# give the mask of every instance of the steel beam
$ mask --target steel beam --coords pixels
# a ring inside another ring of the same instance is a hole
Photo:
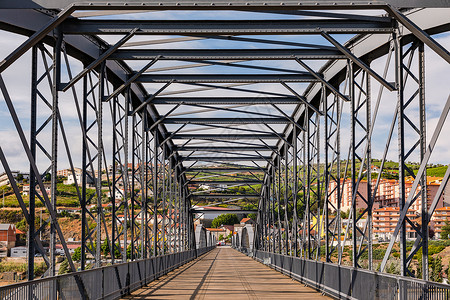
[[[282,134],[277,134],[270,133],[266,134],[175,134],[172,139],[197,139],[212,140],[216,139],[221,140],[235,140],[246,139],[250,140],[261,139],[261,140],[274,139],[278,140]]]
[[[120,34],[130,31],[135,28],[139,28],[135,35],[194,35],[198,36],[225,35],[277,35],[320,34],[321,31],[332,33],[348,34],[369,33],[389,33],[393,31],[392,22],[385,22],[345,20],[313,20],[309,19],[293,20],[261,20],[148,20],[92,20],[66,19],[61,25],[62,33],[67,34],[97,35]]]
[[[227,209],[222,211],[225,213],[240,214],[246,214],[255,213],[259,211],[257,210],[245,210],[231,209]],[[191,209],[190,212],[192,213],[196,213],[213,212],[218,212],[218,210],[216,209]]]
[[[279,1],[269,1],[263,2],[255,0],[228,2],[223,0],[200,2],[187,0],[171,1],[153,1],[129,0],[125,2],[122,0],[111,0],[107,2],[100,0],[91,1],[81,4],[74,0],[33,0],[31,1],[11,1],[0,4],[0,9],[12,9],[16,8],[37,9],[47,8],[48,9],[62,9],[69,6],[73,6],[80,10],[91,10],[95,9],[114,10],[123,10],[124,6],[128,10],[141,10],[145,11],[152,10],[226,10],[235,9],[233,10],[259,11],[278,11],[295,10],[300,8],[303,10],[318,10],[318,5],[317,1],[308,0],[302,1],[300,7],[298,1],[294,0],[286,0],[281,5]],[[418,0],[413,0],[409,1],[399,0],[372,1],[356,0],[350,2],[339,0],[322,0],[320,3],[320,9],[334,10],[349,9],[353,10],[364,9],[382,9],[388,4],[398,8],[437,7],[450,7],[450,4],[445,1],[439,0],[429,0],[425,2]]]
[[[220,151],[236,151],[243,152],[264,151],[272,151],[277,150],[273,147],[261,146],[253,146],[255,147],[250,146],[246,147],[242,146],[241,147],[237,146],[184,146],[182,147],[177,147],[176,150],[179,151],[205,151],[209,152]],[[211,170],[216,170],[213,168],[211,168]]]
[[[250,118],[236,117],[234,118],[167,118],[162,121],[162,123],[167,124],[227,124],[287,124],[292,121],[285,118],[279,118],[275,117],[271,118]]]
[[[151,101],[152,104],[212,104],[216,105],[235,104],[250,104],[254,105],[269,104],[298,104],[303,102],[296,97],[158,97]]]
[[[218,168],[212,167],[214,168],[208,167],[194,167],[190,168],[187,168],[185,172],[232,172],[236,171],[237,172],[244,171],[253,172],[264,171],[267,169],[263,168],[251,168],[253,167],[234,168],[228,167],[230,168],[222,167],[216,167]]]
[[[398,10],[393,7],[389,7],[389,12],[404,26],[410,31],[420,40],[429,47],[436,53],[444,59],[448,63],[450,63],[450,54],[448,50],[438,43],[428,34],[412,21]]]
[[[186,183],[188,184],[234,184],[261,184],[262,182],[261,180],[247,179],[238,180],[232,180],[228,181],[224,180],[191,180]]]
[[[82,70],[79,74],[74,77],[66,84],[64,86],[61,90],[65,92],[83,77],[87,75],[88,72],[92,70],[98,66],[104,61],[121,46],[126,42],[133,37],[135,33],[138,29],[136,28],[129,33],[116,43],[110,47],[98,58]]]
[[[203,198],[210,199],[216,199],[235,198],[259,198],[262,196],[258,194],[192,194],[188,196],[193,199],[205,199]]]
[[[393,91],[395,90],[395,88],[392,84],[388,82],[374,71],[366,64],[358,58],[349,50],[344,46],[342,45],[332,37],[332,36],[325,32],[321,32],[322,36],[325,38],[337,48],[351,60],[374,78],[381,84],[385,86],[388,90]]]
[[[304,73],[306,74],[273,74],[275,75],[267,74],[172,74],[160,74],[142,75],[138,76],[134,75],[130,75],[130,84],[132,81],[142,83],[165,83],[173,81],[179,83],[245,83],[249,82],[254,83],[277,83],[281,81],[288,82],[314,82],[320,80],[310,74]]]
[[[198,157],[193,156],[189,157],[180,157],[179,159],[182,161],[270,161],[271,158],[269,156],[265,157],[259,156],[235,156],[231,157],[225,156],[212,156],[208,157],[206,156]]]
[[[312,59],[344,59],[347,57],[338,50],[316,49],[294,49],[206,49],[148,49],[118,50],[114,53],[109,55],[108,59],[115,60],[150,60],[160,56],[160,60],[186,60],[190,61],[217,60],[292,60],[294,56],[303,59],[311,60]]]

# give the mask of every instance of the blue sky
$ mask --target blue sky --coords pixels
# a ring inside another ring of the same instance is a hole
[[[426,49],[426,64],[427,138],[429,140],[446,99],[449,95],[449,77],[450,67],[446,62],[431,51]],[[27,53],[2,75],[13,99],[23,127],[27,132],[29,128],[30,82],[30,53]],[[141,14],[128,14],[120,17],[126,19],[193,19],[233,19],[238,20],[288,18],[296,19],[301,17],[248,13],[224,12],[203,12],[199,13],[185,12],[150,12]],[[11,119],[4,102],[0,96],[0,143],[7,156],[12,169],[27,170],[28,166]],[[386,141],[386,134],[392,119],[396,101],[396,93],[384,91],[373,137],[373,158],[380,158]],[[60,94],[60,109],[69,139],[76,166],[81,166],[81,134],[70,92]],[[279,46],[251,43],[233,42],[222,40],[205,39],[185,42],[147,46],[154,48],[177,48],[181,49],[198,48],[206,49],[211,48],[221,49],[246,48],[250,49],[275,48]],[[445,135],[450,129],[449,122],[446,122],[443,132],[431,160],[434,163],[450,163],[450,142]],[[0,31],[0,57],[5,57],[26,39],[22,36]],[[255,70],[213,66],[205,66],[200,68],[193,68],[164,72],[201,73],[255,73]],[[243,64],[302,70],[300,66],[292,61],[239,62]],[[277,36],[276,40],[331,45],[321,37],[312,36]],[[342,124],[342,151],[347,152],[349,137],[348,133],[349,123],[348,104],[344,109]],[[287,90],[278,84],[259,84],[257,89],[289,94]],[[441,34],[433,37],[447,49],[450,49],[450,34]],[[386,58],[384,57],[372,62],[372,68],[382,74]],[[397,140],[395,132],[389,157],[392,161],[397,159]],[[252,108],[243,107],[238,109],[267,113],[274,111],[264,106],[257,106]],[[59,168],[68,167],[67,159],[62,148],[58,151],[61,158]],[[187,114],[193,108],[181,108],[176,111],[181,116],[195,117],[199,114]],[[166,95],[187,87],[179,84],[175,84],[165,91]],[[152,37],[139,36],[132,38],[132,42],[137,41],[169,38],[167,37]],[[376,81],[372,79],[372,96],[374,105],[379,86]],[[217,91],[207,90],[194,94],[200,96],[218,96]],[[72,59],[71,64],[72,70],[75,74],[81,70],[81,64]],[[183,64],[159,62],[151,68],[159,68]],[[49,111],[45,109],[39,109],[40,123],[47,118]],[[352,36],[346,35],[332,35],[342,44]],[[324,61],[306,61],[316,71]],[[306,86],[306,84],[291,84],[301,95]],[[149,83],[147,92],[151,93],[163,86]],[[212,111],[201,116],[225,116],[222,111]],[[104,39],[113,44],[120,36],[108,36]],[[220,91],[219,96],[248,94]],[[43,132],[42,137],[43,141],[49,141],[51,132]],[[279,106],[287,113],[292,113],[293,106]],[[146,62],[134,62],[129,64],[137,69]],[[413,143],[415,137],[407,132],[407,143]],[[40,168],[46,168],[48,164],[44,158],[40,163]],[[389,81],[394,81],[392,66],[388,76]],[[171,108],[159,106],[162,115]],[[105,144],[111,143],[111,137],[105,133]],[[48,97],[50,92],[43,87],[43,93]],[[255,38],[270,39],[270,36],[258,36]],[[109,117],[105,116],[105,123],[111,122]],[[63,74],[63,81],[67,79],[67,74]],[[106,133],[110,129],[106,125]],[[259,128],[259,130],[267,130],[267,128]],[[278,130],[283,128],[274,126]],[[408,89],[408,94],[413,91]]]

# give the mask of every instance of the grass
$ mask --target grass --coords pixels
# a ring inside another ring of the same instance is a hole
[[[442,177],[444,177],[445,173],[447,170],[447,166],[440,166],[438,167],[428,168],[427,171],[427,176]],[[417,170],[415,170],[414,172],[416,175],[417,171]]]

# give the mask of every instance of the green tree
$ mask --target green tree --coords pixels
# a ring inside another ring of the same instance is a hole
[[[435,259],[431,258],[429,259],[430,269],[430,280],[436,282],[442,282],[442,271],[443,267],[442,265],[442,261],[441,257],[438,256],[434,258]]]
[[[256,221],[257,217],[256,213],[251,213],[247,215],[247,217],[255,221]]]
[[[69,267],[69,264],[67,259],[64,259],[62,263],[61,262],[60,267],[58,273],[60,275],[68,273],[72,272],[71,271]]]
[[[220,242],[221,241],[225,238],[224,237],[221,233],[218,238]]]
[[[81,247],[79,247],[75,249],[73,254],[71,255],[73,256],[71,256],[74,261],[80,261],[81,259]]]
[[[443,225],[442,230],[440,236],[441,239],[449,239],[450,233],[450,225],[449,221],[446,221],[444,227]]]
[[[108,243],[109,242],[105,239],[102,243],[101,246],[101,250],[103,254],[104,255],[106,256],[110,254],[110,249]]]
[[[239,221],[236,214],[221,214],[212,221],[212,226],[213,228],[217,228],[221,226],[222,225],[233,225],[238,223]]]

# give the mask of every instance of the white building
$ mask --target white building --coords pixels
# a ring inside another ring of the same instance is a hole
[[[27,257],[27,247],[14,247],[12,248],[11,249],[11,257]]]
[[[75,176],[72,174],[67,175],[67,180],[64,181],[65,186],[66,185],[70,185],[75,183],[75,179],[76,180],[78,185],[81,186],[83,178],[82,177],[82,173],[77,173],[76,171]],[[94,183],[91,177],[90,176],[86,176],[86,180],[88,185],[92,184]]]
[[[11,171],[13,177],[16,181],[20,181],[20,182],[24,179],[29,179],[29,174],[25,173],[21,173],[20,171]],[[0,174],[0,186],[9,185],[10,183],[8,176],[6,172],[4,172]],[[18,177],[22,178],[18,180]]]

